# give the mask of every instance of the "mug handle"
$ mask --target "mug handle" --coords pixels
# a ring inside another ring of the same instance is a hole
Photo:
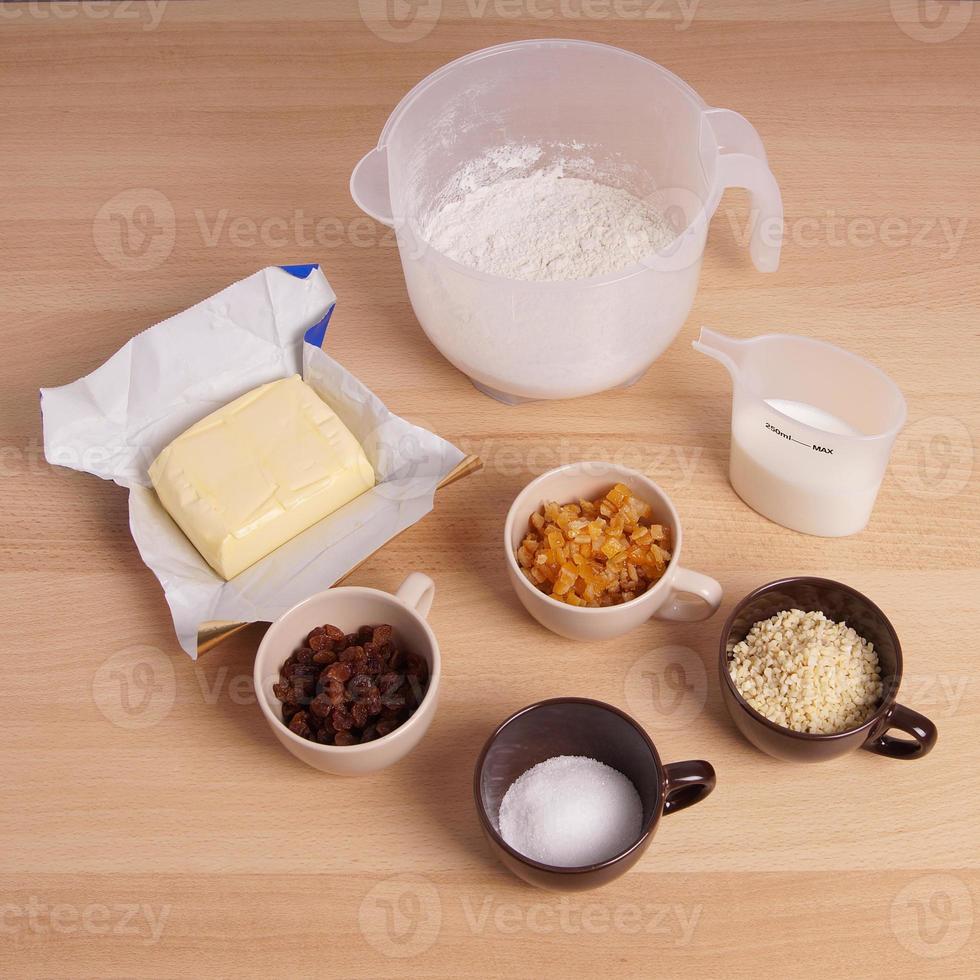
[[[680,811],[702,801],[712,792],[716,784],[716,775],[714,769],[708,762],[701,760],[693,760],[664,765],[664,791],[665,799],[663,811],[664,815]]]
[[[671,582],[671,594],[669,600],[653,614],[655,618],[681,622],[697,622],[709,618],[719,609],[723,596],[722,587],[716,580],[706,575],[682,567],[678,567]],[[681,593],[689,593],[698,597],[699,602],[693,602],[679,598]]]
[[[921,714],[901,704],[896,704],[884,719],[884,728],[876,729],[878,734],[872,736],[862,747],[867,750],[887,757],[899,759],[913,759],[923,757],[933,749],[938,739],[938,730],[933,722]],[[910,736],[912,740],[896,738],[887,733],[892,727]]]
[[[404,580],[395,593],[395,597],[425,620],[432,606],[435,593],[435,584],[430,577],[418,572],[413,572]]]

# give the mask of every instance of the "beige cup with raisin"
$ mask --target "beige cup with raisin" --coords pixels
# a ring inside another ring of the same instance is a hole
[[[310,597],[290,609],[269,628],[258,649],[254,669],[254,683],[259,706],[279,743],[297,758],[320,771],[340,775],[360,775],[381,770],[400,760],[416,746],[427,731],[436,710],[441,672],[440,654],[437,640],[426,619],[434,598],[435,585],[428,576],[416,572],[409,575],[394,594],[363,587],[336,587]],[[419,706],[405,722],[383,737],[355,745],[327,745],[308,740],[290,730],[283,721],[282,706],[273,689],[280,679],[280,666],[302,645],[312,629],[325,623],[333,624],[346,632],[355,632],[366,624],[391,624],[394,638],[402,649],[423,658],[428,666],[428,682]]]
[[[643,474],[613,463],[596,461],[569,464],[547,472],[530,483],[517,497],[511,507],[505,523],[504,540],[509,578],[518,597],[528,612],[549,630],[567,638],[588,641],[604,640],[625,634],[651,618],[688,622],[706,619],[716,612],[722,600],[722,588],[715,579],[680,565],[683,536],[680,519],[669,497],[659,486]],[[640,594],[621,603],[601,607],[571,604],[553,597],[530,582],[518,559],[518,552],[529,531],[531,518],[549,502],[564,504],[600,499],[618,484],[649,507],[651,519],[667,529],[671,552],[660,576]]]

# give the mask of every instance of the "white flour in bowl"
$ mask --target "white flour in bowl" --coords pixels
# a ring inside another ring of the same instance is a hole
[[[653,204],[622,189],[577,176],[565,176],[561,164],[475,186],[471,174],[459,181],[460,195],[429,214],[423,224],[423,236],[432,247],[460,263],[489,274],[519,280],[573,280],[614,273],[625,269],[669,244],[676,236],[660,210]]]

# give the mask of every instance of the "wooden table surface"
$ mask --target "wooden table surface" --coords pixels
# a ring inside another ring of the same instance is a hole
[[[0,973],[6,976],[244,975],[403,976],[974,976],[980,950],[980,782],[976,760],[980,698],[977,653],[978,272],[980,268],[980,15],[970,4],[746,2],[382,3],[277,2],[5,4],[0,12],[0,309],[2,704],[0,843]],[[403,764],[356,782],[322,776],[282,752],[256,707],[249,682],[259,626],[193,663],[177,646],[161,590],[132,544],[123,489],[43,461],[37,387],[64,384],[94,369],[137,332],[266,265],[319,260],[339,297],[327,348],[400,413],[484,457],[486,471],[441,492],[435,512],[357,570],[352,581],[392,590],[412,568],[430,573],[440,589],[431,617],[445,660],[441,706],[427,738]],[[784,197],[788,233],[778,274],[756,274],[745,249],[746,198],[730,192],[714,219],[695,307],[676,342],[635,387],[578,401],[507,407],[478,394],[428,343],[412,315],[392,239],[354,207],[347,179],[404,91],[455,56],[509,39],[562,35],[620,44],[670,67],[713,104],[738,109],[759,128]],[[667,821],[635,871],[602,890],[563,898],[516,881],[487,852],[470,799],[471,766],[490,729],[519,706],[555,695],[593,696],[624,707],[649,729],[664,759],[707,758],[718,770],[718,790],[703,804]],[[774,762],[740,739],[721,704],[715,671],[717,635],[731,605],[756,585],[791,572],[837,577],[873,597],[894,621],[907,655],[902,700],[936,720],[941,740],[926,760],[902,763],[863,753],[807,769]],[[701,323],[745,337],[776,329],[825,339],[875,359],[904,390],[910,411],[868,530],[847,540],[807,538],[769,523],[740,503],[726,481],[730,389],[720,367],[689,348]],[[721,612],[696,626],[652,622],[620,641],[578,646],[545,632],[522,611],[506,579],[498,538],[510,499],[535,474],[562,460],[615,456],[648,472],[671,493],[685,521],[687,563],[719,578],[727,594]],[[142,249],[136,205],[148,206],[158,234]]]

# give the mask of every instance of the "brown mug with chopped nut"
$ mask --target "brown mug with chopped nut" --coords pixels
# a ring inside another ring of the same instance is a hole
[[[722,697],[737,728],[755,746],[773,757],[796,762],[815,762],[834,758],[860,748],[897,759],[918,759],[930,752],[938,740],[937,728],[929,719],[896,701],[903,673],[902,651],[897,634],[887,617],[871,600],[847,585],[826,579],[810,577],[792,577],[771,582],[751,592],[735,606],[721,633],[719,666]],[[748,703],[739,690],[730,669],[734,648],[746,638],[753,626],[791,608],[806,612],[820,612],[835,623],[844,623],[873,646],[880,667],[882,686],[881,702],[859,723],[838,732],[820,734],[793,730],[767,718]],[[892,729],[908,737],[894,737]]]

